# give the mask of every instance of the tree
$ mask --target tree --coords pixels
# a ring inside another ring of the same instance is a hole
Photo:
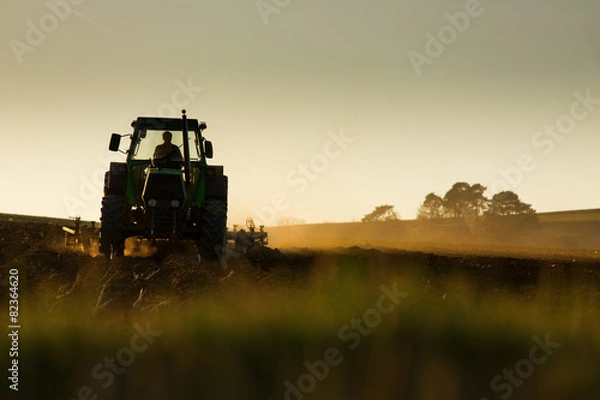
[[[387,221],[393,220],[397,220],[399,219],[396,213],[393,209],[393,205],[382,205],[376,207],[371,213],[364,216],[361,221],[364,222]]]
[[[471,217],[483,215],[487,208],[488,199],[483,195],[487,188],[480,184],[471,185],[465,182],[457,182],[452,187],[445,195],[443,200],[445,208],[445,214],[449,217],[461,218],[464,217]]]
[[[477,183],[471,186],[471,206],[473,211],[476,216],[480,216],[484,214],[487,210],[489,205],[489,201],[484,194],[487,189],[487,187]]]
[[[504,191],[494,195],[491,199],[487,213],[488,215],[501,216],[519,215],[523,216],[529,215],[533,215],[537,212],[531,207],[531,204],[523,203],[517,194],[511,191]]]
[[[497,238],[503,239],[512,238],[521,233],[525,232],[534,225],[537,220],[536,212],[530,204],[522,202],[518,195],[511,191],[504,191],[494,195],[491,199],[485,222],[487,231]]]
[[[444,218],[445,214],[444,200],[433,192],[427,195],[424,202],[419,209],[417,217],[419,219],[429,219]]]

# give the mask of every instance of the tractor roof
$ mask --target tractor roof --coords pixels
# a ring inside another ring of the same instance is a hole
[[[146,117],[138,117],[137,120],[133,121],[131,126],[139,129],[162,130],[170,130],[179,131],[183,130],[183,120],[180,118],[168,118]],[[187,119],[188,130],[194,131],[199,129],[199,124],[197,119]]]

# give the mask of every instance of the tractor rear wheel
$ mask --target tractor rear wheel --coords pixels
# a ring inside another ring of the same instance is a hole
[[[126,201],[123,197],[119,196],[109,195],[102,198],[101,222],[100,235],[100,252],[110,258],[123,255],[125,246],[125,238],[123,233]]]
[[[212,199],[205,200],[200,216],[200,231],[197,243],[200,254],[202,257],[213,260],[221,260],[225,254],[226,237],[227,227],[227,202],[222,200]]]

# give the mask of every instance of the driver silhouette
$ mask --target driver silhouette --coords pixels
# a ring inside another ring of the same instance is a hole
[[[183,158],[179,149],[176,145],[172,144],[172,133],[166,130],[162,135],[164,143],[157,145],[153,156],[154,159],[170,161],[183,161]]]

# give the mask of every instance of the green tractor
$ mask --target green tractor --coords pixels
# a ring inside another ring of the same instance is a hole
[[[153,240],[191,240],[196,242],[200,257],[211,259],[221,259],[225,254],[227,215],[228,179],[224,174],[223,166],[207,165],[206,160],[213,157],[213,144],[202,136],[207,124],[194,119],[187,119],[186,111],[182,110],[182,118],[164,118],[140,117],[132,122],[133,131],[131,135],[112,134],[108,150],[119,151],[121,137],[130,136],[131,142],[126,153],[126,163],[111,162],[109,171],[105,173],[104,196],[102,200],[100,237],[100,252],[110,258],[124,255],[125,239],[129,237],[138,237]]]

